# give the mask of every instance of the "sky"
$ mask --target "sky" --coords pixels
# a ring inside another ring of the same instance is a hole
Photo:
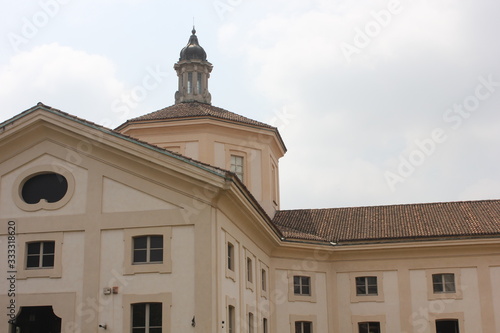
[[[200,44],[214,66],[209,83],[213,105],[277,127],[288,149],[279,166],[282,209],[343,207],[470,200],[500,199],[500,20],[500,2],[496,0],[395,0],[347,1],[325,0],[192,0],[183,1],[135,0],[62,0],[12,1],[0,0],[0,123],[40,102],[82,118],[113,128],[128,119],[172,105],[178,80],[172,67],[189,38],[194,20]]]

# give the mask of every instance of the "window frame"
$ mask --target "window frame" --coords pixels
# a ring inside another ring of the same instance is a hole
[[[365,324],[368,325],[367,329],[367,333],[371,332],[370,331],[370,326],[378,326],[379,333],[381,333],[381,327],[380,322],[376,321],[365,321],[363,322],[358,322],[358,333],[361,333],[361,328],[360,326]]]
[[[62,259],[63,253],[62,249],[64,233],[62,232],[55,232],[51,233],[21,234],[17,235],[18,244],[23,244],[17,247],[18,253],[18,258],[22,258],[23,264],[16,265],[17,271],[17,279],[38,278],[62,278]],[[27,244],[37,242],[49,242],[54,241],[54,262],[53,267],[33,268],[27,268]]]
[[[440,268],[436,269],[430,269],[426,270],[427,288],[427,292],[428,300],[445,299],[462,299],[463,297],[461,286],[461,270],[458,268]],[[437,274],[454,274],[455,292],[441,292],[435,293],[433,286],[433,276]]]
[[[458,320],[459,332],[465,332],[464,316],[464,312],[458,312],[448,313],[444,312],[442,313],[429,313],[429,319],[430,325],[429,325],[431,328],[430,333],[437,333],[436,330],[436,321],[445,320]]]
[[[268,298],[269,292],[269,269],[267,265],[261,261],[259,261],[260,271],[260,277],[259,275],[260,283],[260,289],[259,287],[260,292],[260,296],[266,299]],[[264,275],[262,274],[265,273]]]
[[[237,273],[238,267],[238,244],[235,239],[226,232],[225,235],[224,249],[225,259],[224,263],[225,267],[225,276],[230,279],[236,282]],[[232,261],[233,265],[231,268],[229,267],[230,257],[229,245],[232,245]]]
[[[433,293],[437,294],[444,293],[455,293],[456,291],[455,274],[453,273],[437,273],[432,275],[433,289]],[[452,290],[446,290],[450,283],[451,282],[446,280],[450,277],[451,277],[451,281]],[[436,290],[437,285],[442,290]],[[436,284],[435,278],[436,278],[440,279],[439,280]]]
[[[307,322],[311,323],[311,333],[313,333],[320,330],[317,327],[317,319],[316,315],[298,315],[292,314],[289,316],[290,328],[290,333],[296,333],[295,327],[297,322]]]
[[[74,176],[70,171],[58,164],[54,165],[45,164],[29,168],[16,177],[12,189],[12,197],[14,202],[17,207],[24,211],[32,212],[40,210],[55,210],[63,208],[72,198],[74,194],[76,184]],[[67,189],[65,195],[58,201],[50,203],[44,200],[41,200],[37,203],[33,204],[29,204],[24,201],[22,197],[22,189],[24,185],[28,180],[37,175],[44,173],[54,173],[59,174],[65,178],[67,182]]]
[[[146,227],[144,228],[139,228],[125,229],[124,232],[124,275],[130,275],[144,273],[160,273],[162,274],[171,273],[172,269],[171,249],[172,227]],[[135,237],[148,236],[154,236],[159,235],[163,236],[163,262],[137,263],[133,262],[133,241]]]
[[[378,280],[377,276],[357,276],[356,278],[355,276],[356,290],[356,295],[359,296],[378,296]],[[376,291],[375,293],[370,293],[370,286],[374,287],[373,286],[373,284],[370,284],[369,279],[375,279],[375,284],[374,284]],[[363,279],[362,287],[366,288],[364,293],[360,293],[359,294],[358,289],[360,285],[360,279]]]
[[[155,235],[141,235],[132,237],[132,252],[133,250],[132,259],[132,265],[140,265],[147,264],[145,265],[154,264],[163,264],[163,258],[164,240],[162,234],[158,235],[154,234]],[[143,248],[136,248],[136,241],[140,238],[146,238],[146,249],[145,247],[146,254],[146,261],[135,261],[135,257],[136,251],[143,250]],[[162,255],[162,261],[151,261],[151,251],[161,249]],[[153,248],[151,242],[152,244],[152,237],[161,237],[162,244],[161,248]]]
[[[131,310],[131,331],[133,332],[134,329],[144,329],[145,333],[149,333],[150,329],[156,329],[161,328],[159,329],[163,330],[163,315],[162,318],[161,326],[159,326],[151,327],[151,305],[156,304],[160,304],[161,308],[160,312],[163,313],[163,303],[161,302],[142,302],[138,303],[134,303],[130,304]],[[145,320],[144,327],[141,326],[139,327],[134,326],[134,306],[137,305],[144,305],[145,307]]]
[[[155,294],[123,294],[123,327],[122,332],[132,332],[132,304],[143,303],[162,303],[162,333],[171,333],[171,317],[172,295],[171,293],[157,293]]]
[[[51,240],[46,240],[42,241],[34,241],[26,243],[26,256],[25,267],[27,270],[36,269],[50,269],[54,267],[55,259],[55,241]],[[40,244],[39,251],[35,254],[30,254],[29,248],[31,244]],[[38,262],[37,266],[29,266],[29,260],[30,256],[33,257],[37,256],[37,262]],[[44,258],[52,255],[52,265],[48,266],[44,266]],[[48,244],[48,243],[52,243],[53,249],[52,253],[46,253],[45,250]]]
[[[245,156],[241,154],[231,153],[230,155],[229,166],[229,170],[235,174],[242,182],[245,182],[246,170],[245,166],[246,160]],[[241,163],[242,164],[233,163],[233,157],[236,161],[238,158]],[[241,168],[241,171],[238,171],[239,168]]]
[[[255,286],[256,277],[255,276],[256,258],[249,250],[245,248],[245,284],[247,289],[254,290]]]
[[[289,286],[288,287],[289,291],[288,294],[288,298],[290,302],[303,301],[316,303],[316,275],[314,272],[292,271],[288,271],[288,282]],[[308,277],[310,282],[309,289],[310,293],[309,295],[299,294],[295,294],[294,289],[295,289],[294,278],[295,276]]]
[[[380,333],[385,333],[386,331],[386,319],[385,315],[374,315],[370,316],[354,315],[355,316],[351,316],[352,328],[352,332],[355,333],[359,333],[359,324],[361,323],[365,323],[369,322],[373,323],[378,322],[380,326]]]
[[[372,271],[370,272],[367,271],[363,272],[353,272],[349,274],[350,284],[350,291],[351,303],[366,302],[384,302],[384,272],[380,271]],[[375,277],[377,282],[377,294],[357,294],[357,279],[362,277],[366,278],[369,277]]]

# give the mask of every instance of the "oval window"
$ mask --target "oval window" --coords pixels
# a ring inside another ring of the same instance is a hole
[[[43,200],[49,203],[54,203],[59,201],[66,195],[68,188],[68,183],[65,177],[57,173],[43,173],[32,176],[23,184],[21,194],[23,200],[28,204],[36,204]]]

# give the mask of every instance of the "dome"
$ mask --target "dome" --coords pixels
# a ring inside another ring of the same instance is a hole
[[[205,50],[199,45],[197,36],[195,35],[196,31],[193,26],[192,34],[189,40],[187,45],[181,50],[180,55],[180,61],[185,60],[192,60],[194,59],[199,60],[206,61],[207,56]]]

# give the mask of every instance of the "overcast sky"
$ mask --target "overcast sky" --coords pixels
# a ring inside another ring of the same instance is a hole
[[[500,2],[496,0],[429,1],[239,0],[154,1],[142,0],[44,0],[27,2],[1,0],[0,25],[0,122],[5,120],[41,102],[74,115],[114,128],[126,119],[154,111],[173,104],[178,81],[173,66],[190,36],[194,16],[198,38],[214,68],[209,83],[213,105],[278,127],[288,149],[280,164],[282,209],[335,207],[468,200],[500,199]]]

